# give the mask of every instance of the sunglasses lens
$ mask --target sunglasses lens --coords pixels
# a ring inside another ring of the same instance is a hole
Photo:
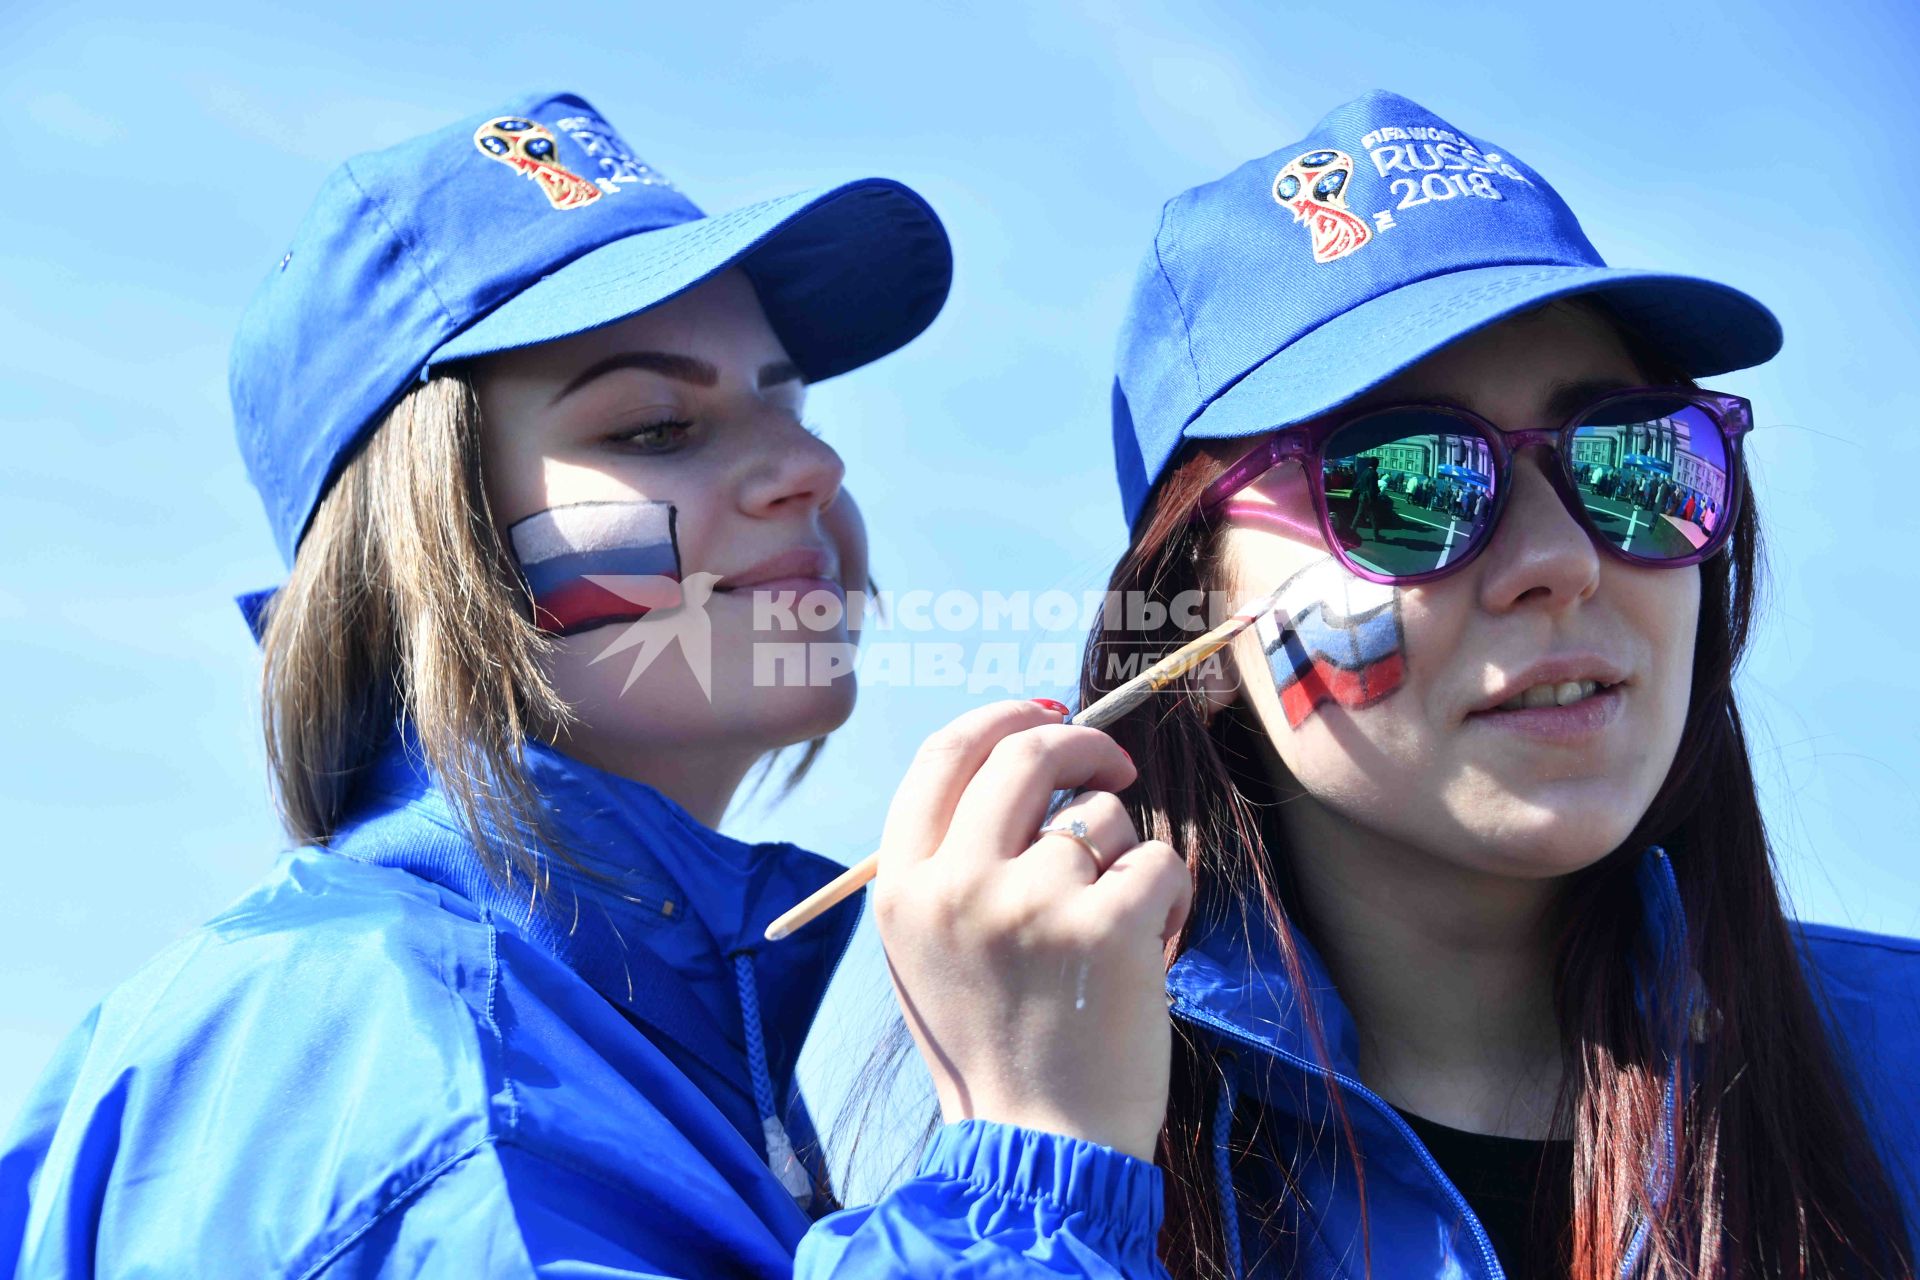
[[[1713,537],[1729,495],[1729,447],[1714,416],[1680,396],[1652,395],[1605,402],[1585,417],[1575,431],[1568,460],[1586,513],[1601,536],[1625,553],[1646,560],[1674,560],[1693,555]]]
[[[1403,409],[1369,415],[1343,427],[1324,443],[1322,480],[1330,521],[1346,559],[1375,573],[1404,577],[1437,571],[1475,545],[1486,533],[1492,519],[1497,481],[1488,444],[1472,425],[1437,410]]]

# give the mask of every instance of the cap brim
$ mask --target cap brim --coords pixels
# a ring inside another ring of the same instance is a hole
[[[1320,326],[1260,363],[1209,402],[1184,429],[1184,437],[1222,439],[1254,435],[1311,420],[1364,393],[1449,344],[1477,330],[1554,299],[1582,294],[1602,296],[1623,322],[1693,377],[1704,377],[1762,363],[1778,352],[1783,338],[1779,322],[1763,304],[1739,290],[1700,278],[1602,267],[1532,265],[1473,268],[1418,281],[1382,295]]]
[[[529,286],[452,338],[430,357],[429,366],[550,342],[611,324],[660,304],[729,267],[742,266],[752,279],[769,320],[806,380],[815,382],[855,368],[899,348],[926,328],[943,305],[951,283],[951,254],[944,228],[930,207],[910,189],[886,179],[867,179],[805,192],[654,231],[630,235],[595,249]]]

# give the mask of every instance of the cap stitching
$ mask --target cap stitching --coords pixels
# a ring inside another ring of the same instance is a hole
[[[376,412],[354,424],[342,447],[334,451],[315,491],[308,496],[296,524],[291,527],[286,552],[290,557],[297,557],[299,547],[321,504],[352,457],[362,449],[378,424],[407,391],[404,383],[398,391],[392,392]],[[422,263],[417,247],[401,230],[380,200],[373,195],[353,170],[351,160],[341,163],[340,171],[365,201],[403,250],[406,263],[419,277],[423,287],[439,309],[444,323],[451,328],[451,312]]]
[[[1188,355],[1195,393],[1200,394],[1203,385],[1192,343],[1192,323],[1172,282],[1161,251],[1161,237],[1166,230],[1170,210],[1180,197],[1175,198],[1164,203],[1152,244],[1156,270],[1167,289],[1182,323],[1184,344]]]
[[[1566,270],[1581,271],[1610,270],[1585,266],[1566,267],[1553,264],[1541,264],[1553,269],[1536,270],[1479,285],[1444,300],[1439,300],[1403,318],[1381,336],[1388,340],[1396,339],[1410,332],[1475,304],[1517,291],[1534,283],[1549,279]]]
[[[416,244],[399,226],[389,214],[383,202],[372,194],[353,171],[351,160],[342,164],[343,171],[407,254],[407,260],[440,310],[444,321],[451,327],[453,321],[451,311],[425,266]]]
[[[1381,345],[1404,336],[1407,332],[1440,316],[1487,297],[1496,296],[1564,271],[1609,271],[1615,268],[1547,263],[1531,264],[1548,270],[1537,270],[1504,280],[1475,286],[1466,293],[1430,304],[1408,317],[1404,317],[1390,329],[1374,337]],[[1182,433],[1243,380],[1323,327],[1355,311],[1359,307],[1349,307],[1326,318],[1252,363],[1195,406],[1182,425]],[[1409,281],[1367,300],[1372,301],[1404,288],[1464,271],[1484,269],[1488,265],[1517,266],[1530,264],[1509,263],[1454,268]],[[1357,388],[1352,394],[1358,394],[1366,388]]]

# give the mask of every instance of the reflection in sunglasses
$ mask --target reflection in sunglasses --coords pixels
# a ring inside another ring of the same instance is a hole
[[[1236,461],[1202,498],[1200,510],[1221,512],[1237,523],[1329,546],[1356,574],[1390,581],[1428,578],[1477,555],[1508,495],[1504,492],[1520,452],[1544,445],[1542,463],[1557,495],[1597,545],[1637,563],[1695,563],[1726,539],[1737,494],[1735,436],[1751,427],[1747,401],[1715,392],[1651,389],[1609,394],[1556,430],[1506,431],[1453,406],[1412,405],[1368,411],[1343,423],[1288,428]],[[1303,515],[1312,506],[1315,528]],[[1276,465],[1298,459],[1302,468]]]
[[[1440,571],[1479,540],[1492,507],[1494,463],[1491,448],[1482,436],[1450,429],[1454,424],[1426,409],[1375,414],[1336,433],[1326,444],[1321,480],[1330,520],[1350,561],[1371,572],[1395,577]]]
[[[1366,570],[1384,575],[1411,575],[1443,569],[1477,540],[1492,509],[1489,460],[1482,440],[1453,436],[1416,435],[1389,439],[1355,455],[1327,460],[1322,473],[1328,516],[1347,558]]]
[[[1715,423],[1697,407],[1640,402],[1620,408],[1640,408],[1641,413],[1611,412],[1612,423],[1583,425],[1575,434],[1571,464],[1585,507],[1604,536],[1626,552],[1656,558],[1681,558],[1708,542],[1727,498],[1726,443]],[[1647,536],[1635,542],[1644,527]]]
[[[1384,574],[1422,572],[1444,565],[1468,545],[1470,535],[1478,528],[1478,519],[1467,520],[1448,512],[1417,514],[1386,494],[1370,512],[1355,517],[1352,492],[1328,492],[1329,511],[1339,535],[1342,552],[1369,570]],[[1266,501],[1250,500],[1246,491],[1222,507],[1222,514],[1237,526],[1324,546],[1326,536],[1316,519],[1303,518],[1288,508]],[[1362,539],[1356,526],[1367,526],[1371,519],[1370,538]],[[1391,537],[1383,533],[1383,526],[1394,531]]]

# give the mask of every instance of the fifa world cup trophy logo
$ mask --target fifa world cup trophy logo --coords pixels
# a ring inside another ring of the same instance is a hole
[[[474,143],[482,153],[509,166],[538,184],[555,210],[566,210],[582,207],[600,198],[603,192],[591,181],[558,165],[555,136],[538,122],[516,117],[499,117],[484,124],[475,132]]]
[[[1295,223],[1306,223],[1311,238],[1314,262],[1330,262],[1356,250],[1371,240],[1372,232],[1367,223],[1346,208],[1346,187],[1353,169],[1352,157],[1338,150],[1324,149],[1308,152],[1292,160],[1276,176],[1272,190],[1274,200],[1293,212]]]

